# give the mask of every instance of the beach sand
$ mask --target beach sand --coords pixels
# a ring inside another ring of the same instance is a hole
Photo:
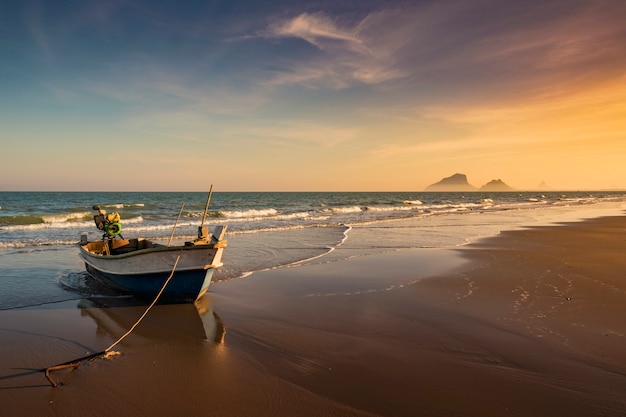
[[[626,407],[626,216],[595,219],[561,226],[545,226],[506,232],[455,250],[408,249],[339,261],[256,273],[244,279],[216,283],[203,301],[200,315],[194,306],[157,305],[130,336],[114,349],[121,355],[82,363],[77,369],[53,373],[60,386],[53,388],[38,369],[104,349],[128,329],[146,307],[116,304],[103,308],[89,300],[71,301],[42,307],[0,311],[0,403],[3,415],[114,416],[499,416],[624,416]]]

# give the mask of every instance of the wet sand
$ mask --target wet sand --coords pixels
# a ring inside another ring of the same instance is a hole
[[[0,403],[3,415],[128,416],[208,415],[215,416],[626,416],[626,217],[607,217],[563,226],[540,227],[507,232],[457,250],[405,250],[335,262],[257,273],[245,279],[216,283],[203,301],[200,315],[193,306],[157,306],[135,332],[115,348],[121,355],[83,363],[75,370],[54,373],[60,385],[54,389],[38,370],[106,347],[120,336],[143,311],[143,306],[93,304],[90,300],[73,301],[37,308],[0,311]]]

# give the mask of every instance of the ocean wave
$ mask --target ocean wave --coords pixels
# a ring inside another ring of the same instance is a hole
[[[243,216],[225,217],[218,220],[214,218],[212,219],[212,223],[220,222],[229,224],[232,223],[248,223],[269,221],[276,222],[280,222],[292,220],[309,220],[311,217],[311,213],[307,212],[297,212],[293,213],[278,214],[263,216]]]
[[[190,227],[200,225],[195,221],[179,222],[176,226],[174,222],[159,223],[155,223],[147,224],[140,222],[126,222],[122,221],[123,232],[150,232],[165,231],[163,230],[171,231],[175,225],[177,229],[182,229]],[[129,223],[133,225],[133,226],[128,227],[127,224]]]
[[[212,221],[232,222],[247,222],[262,221],[270,219],[273,220],[291,220],[306,219],[311,216],[311,212],[302,212],[282,213],[275,209],[250,209],[252,210],[232,211],[224,211],[214,212],[208,216]],[[190,217],[202,217],[197,213],[192,213]]]
[[[117,204],[106,204],[102,205],[103,208],[119,210],[126,208],[141,207],[145,207],[145,203],[119,203]]]
[[[475,203],[460,203],[456,204],[452,203],[444,203],[442,204],[434,204],[426,205],[422,206],[423,209],[431,211],[444,212],[463,210],[470,210],[475,208],[479,208],[483,206],[483,204]]]
[[[19,228],[32,226],[41,227],[49,227],[50,225],[59,224],[78,223],[92,218],[92,214],[89,212],[76,212],[72,213],[44,214],[34,214],[10,216],[0,216],[0,224],[8,228],[16,227]]]
[[[571,198],[569,197],[563,196],[558,200],[561,201],[572,203],[583,203],[581,204],[597,202],[598,198],[592,196],[588,197]]]
[[[18,249],[30,247],[36,247],[59,246],[64,246],[75,245],[79,241],[78,237],[77,239],[71,240],[60,239],[54,240],[32,240],[12,241],[6,242],[0,241],[0,249]]]
[[[255,209],[243,210],[221,211],[218,212],[218,217],[222,217],[230,219],[253,218],[258,218],[271,217],[275,216],[279,213],[278,210],[271,208],[267,209]],[[198,216],[198,212],[194,215]],[[199,213],[199,215],[203,215],[203,213]],[[215,217],[215,215],[212,216]]]
[[[342,214],[355,213],[359,213],[364,211],[363,207],[359,206],[351,206],[349,207],[334,207],[322,209],[322,212],[327,213]]]
[[[423,205],[424,203],[422,201],[418,200],[407,200],[403,201],[403,204],[412,205]]]
[[[15,225],[15,226],[24,225],[44,223],[44,219],[40,216],[34,215],[19,215],[15,216],[0,216],[0,228],[6,229],[8,227]]]
[[[323,222],[328,220],[332,217],[328,215],[318,215],[316,216],[311,216],[306,218],[307,221],[318,221]]]
[[[370,224],[392,220],[474,213],[541,209],[547,207],[564,207],[593,204],[605,201],[625,201],[625,193],[602,194],[576,193],[482,193],[461,195],[457,193],[428,194],[412,193],[382,194],[352,193],[323,195],[316,193],[266,195],[262,193],[251,193],[244,198],[236,193],[230,200],[218,199],[214,205],[220,207],[209,211],[205,224],[211,227],[217,224],[229,225],[229,234],[296,230],[301,228],[345,225]],[[86,231],[98,239],[102,232],[96,229],[93,219],[94,212],[86,211],[89,204],[78,201],[67,207],[64,199],[55,196],[52,203],[46,200],[15,204],[5,204],[0,216],[0,248],[75,244],[79,239],[78,232]],[[131,197],[129,201],[146,201],[145,209],[143,204],[133,203],[103,205],[108,211],[120,211],[124,237],[139,236],[151,239],[168,239],[174,227],[177,210],[172,210],[162,194],[145,196],[137,194]],[[176,240],[185,237],[194,238],[206,205],[202,201],[188,205],[195,208],[179,219],[175,230]],[[169,200],[179,200],[180,196],[176,193]],[[83,199],[90,202],[93,197],[89,194]]]
[[[71,222],[80,222],[92,219],[94,213],[90,212],[78,212],[74,213],[54,214],[42,215],[41,217],[44,223],[53,224]]]
[[[418,211],[422,210],[422,206],[367,206],[364,210],[371,212],[378,212],[385,213],[383,212],[404,211]]]
[[[92,213],[73,213],[71,214],[45,215],[39,216],[13,216],[11,222],[4,223],[5,219],[0,218],[0,224],[5,223],[7,225],[0,227],[1,230],[12,231],[45,230],[43,229],[69,229],[90,228],[94,227],[93,218]],[[138,216],[130,218],[123,219],[121,224],[133,224],[143,222],[143,216]]]

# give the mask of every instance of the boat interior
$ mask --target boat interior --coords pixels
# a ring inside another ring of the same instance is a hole
[[[84,237],[82,247],[89,252],[100,255],[118,255],[133,252],[138,250],[154,248],[163,248],[168,246],[161,244],[142,238],[125,239],[121,238],[105,239],[97,241],[86,242],[86,237]],[[201,246],[209,245],[213,248],[226,248],[227,242],[224,238],[227,227],[218,225],[210,236],[204,227],[199,232],[198,239],[190,242],[185,242],[185,246]]]
[[[149,240],[142,238],[136,238],[132,239],[114,239],[89,242],[82,247],[89,251],[96,254],[104,254],[108,255],[113,254],[120,254],[127,253],[139,250],[160,247],[165,247],[165,245],[155,243]]]

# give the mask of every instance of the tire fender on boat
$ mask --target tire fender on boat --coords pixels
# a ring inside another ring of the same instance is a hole
[[[114,223],[109,223],[105,225],[104,230],[106,234],[112,237],[116,236],[120,234],[122,230],[122,225],[118,222],[112,222]]]

